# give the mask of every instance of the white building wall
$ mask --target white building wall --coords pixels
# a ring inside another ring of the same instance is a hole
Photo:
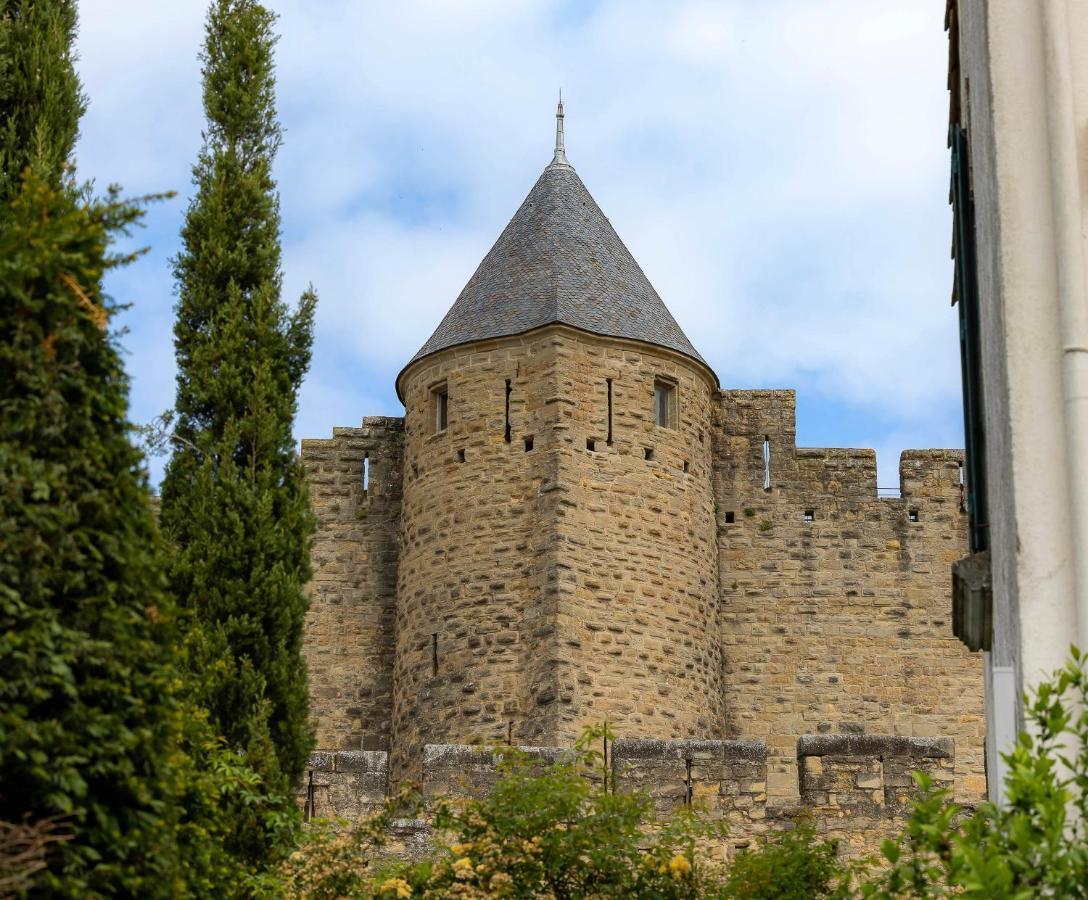
[[[979,268],[979,295],[994,599],[994,646],[987,660],[987,695],[991,762],[1000,750],[994,729],[1008,733],[1008,722],[1019,722],[1016,694],[1065,661],[1070,644],[1077,640],[1077,565],[1085,566],[1088,556],[1074,537],[1077,485],[1086,488],[1072,463],[1064,359],[1063,300],[1088,304],[1083,278],[1069,282],[1069,253],[1060,250],[1070,190],[1083,246],[1083,179],[1088,102],[1088,3],[1072,0],[959,0],[959,52],[963,123],[970,139]],[[1053,16],[1055,4],[1067,15],[1072,100],[1064,111],[1055,107],[1053,34],[1047,36],[1047,13]],[[1065,133],[1077,135],[1073,179],[1063,176],[1055,142]],[[1014,691],[1003,671],[1012,668]],[[990,777],[992,796],[1001,779]]]

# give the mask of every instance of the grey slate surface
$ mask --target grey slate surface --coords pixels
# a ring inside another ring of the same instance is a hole
[[[431,337],[409,363],[447,347],[488,338],[518,334],[551,323],[567,324],[596,334],[634,339],[670,348],[703,362],[570,164],[553,163],[547,166],[526,198]]]

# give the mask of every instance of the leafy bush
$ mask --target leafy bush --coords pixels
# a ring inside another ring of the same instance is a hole
[[[809,823],[741,854],[730,873],[706,851],[724,839],[726,828],[687,809],[664,822],[652,822],[649,798],[608,791],[604,759],[595,750],[605,730],[591,728],[578,743],[569,760],[549,767],[511,748],[502,748],[501,778],[485,799],[439,802],[433,820],[439,838],[432,860],[411,865],[380,857],[393,816],[419,813],[420,803],[406,792],[354,832],[338,831],[327,823],[313,828],[298,851],[280,869],[284,897],[317,900],[340,898],[594,898],[617,897],[668,900],[675,898],[813,898],[827,896],[844,875],[832,845],[818,841]]]
[[[861,885],[860,896],[873,898],[958,896],[986,898],[1088,898],[1088,845],[1085,834],[1088,812],[1088,657],[1073,647],[1071,660],[1027,697],[1028,732],[1022,733],[1015,748],[1004,756],[1008,765],[1003,806],[985,803],[970,817],[948,800],[947,792],[933,790],[930,781],[919,772],[915,777],[925,793],[915,804],[903,836],[898,842],[886,841],[882,851],[890,867]]]
[[[846,873],[834,843],[818,839],[811,820],[800,819],[794,828],[775,832],[752,849],[740,851],[730,867],[722,896],[739,900],[811,900],[817,898],[846,896]]]

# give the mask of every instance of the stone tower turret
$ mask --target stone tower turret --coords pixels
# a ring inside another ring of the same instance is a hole
[[[520,744],[569,745],[586,724],[608,720],[618,734],[666,738],[716,736],[723,728],[718,570],[711,468],[711,427],[718,380],[676,323],[565,157],[560,104],[555,156],[443,320],[396,380],[406,411],[393,674],[391,767],[395,776],[417,773],[424,744],[512,741]]]

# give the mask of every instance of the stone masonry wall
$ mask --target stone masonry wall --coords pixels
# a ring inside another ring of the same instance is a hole
[[[310,607],[306,618],[303,652],[308,667],[311,710],[317,726],[317,746],[325,750],[388,750],[390,745],[394,620],[404,421],[395,418],[367,417],[360,428],[335,428],[331,439],[302,441],[302,455],[317,525],[312,552],[314,575],[309,585]],[[369,469],[368,484],[364,490],[364,465]]]
[[[719,734],[722,726],[717,575],[711,478],[709,375],[676,353],[585,336],[557,325],[525,336],[478,343],[428,357],[401,376],[406,412],[405,479],[398,595],[392,768],[395,776],[418,775],[423,744],[512,742],[555,746],[571,744],[586,724],[609,720],[617,734],[673,738]],[[654,378],[668,378],[677,386],[676,428],[657,427],[653,420]],[[447,429],[437,429],[434,395],[443,389],[449,397]],[[612,443],[608,441],[608,379],[612,380]],[[505,432],[508,381],[510,433]]]
[[[797,752],[801,804],[811,812],[819,830],[824,834],[838,839],[851,854],[876,853],[882,839],[898,835],[914,801],[921,794],[911,774],[915,772],[925,772],[937,787],[950,787],[954,781],[955,765],[954,742],[949,738],[916,738],[870,735],[805,735],[798,740]]]
[[[797,449],[793,391],[722,391],[714,437],[714,471],[722,604],[727,737],[767,740],[770,760],[768,787],[772,804],[795,801],[799,792],[794,750],[799,736],[808,733],[882,731],[908,737],[954,739],[956,755],[955,784],[957,798],[970,802],[985,794],[982,662],[952,637],[950,621],[950,565],[965,552],[966,526],[961,504],[959,451],[905,451],[900,464],[901,498],[878,499],[875,454],[869,450]],[[770,451],[770,488],[765,490],[764,440]]]
[[[911,776],[916,771],[926,772],[938,786],[950,784],[955,776],[955,747],[949,738],[914,738],[890,735],[801,735],[796,746],[799,793],[793,805],[769,807],[766,786],[768,770],[767,745],[762,741],[616,739],[607,748],[609,791],[643,794],[652,801],[651,821],[662,821],[688,805],[710,820],[721,820],[728,826],[721,850],[726,858],[772,830],[792,827],[796,815],[810,817],[819,833],[837,841],[842,856],[875,855],[883,838],[899,836],[918,790]],[[296,799],[316,817],[353,821],[379,807],[385,782],[385,752],[312,753],[309,776],[301,785]],[[423,747],[421,792],[429,809],[438,798],[484,798],[502,776],[505,749],[448,743]],[[400,821],[393,832],[390,854],[408,858],[427,856],[432,829],[427,818]],[[570,758],[569,750],[549,747],[521,747],[516,749],[539,771]]]

